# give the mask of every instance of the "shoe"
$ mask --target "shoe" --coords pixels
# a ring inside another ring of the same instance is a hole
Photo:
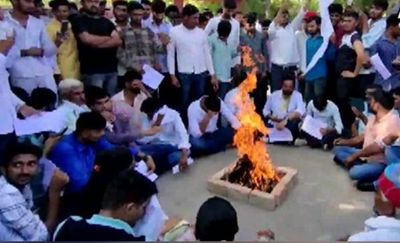
[[[374,184],[371,182],[357,182],[356,186],[358,190],[365,192],[371,192],[376,191]]]

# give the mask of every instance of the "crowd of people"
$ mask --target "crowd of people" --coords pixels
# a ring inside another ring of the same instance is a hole
[[[292,139],[282,142],[289,146],[295,146],[297,140],[304,139],[309,147],[333,150],[335,162],[346,169],[360,191],[376,191],[374,210],[377,216],[366,224],[381,220],[390,225],[354,235],[349,240],[379,240],[381,236],[400,240],[399,222],[393,218],[400,203],[400,148],[397,144],[400,136],[400,28],[399,7],[389,10],[388,0],[374,0],[368,13],[354,7],[330,4],[327,17],[309,10],[310,0],[305,0],[293,20],[285,0],[273,20],[258,17],[256,13],[242,13],[234,0],[224,0],[221,10],[215,15],[209,10],[202,11],[188,3],[181,9],[174,5],[167,6],[163,0],[114,1],[110,10],[104,0],[81,0],[81,8],[67,0],[52,0],[49,4],[51,11],[47,10],[41,0],[11,0],[12,9],[0,11],[0,240],[60,241],[93,240],[126,241],[149,240],[148,235],[138,235],[134,226],[144,218],[148,207],[158,203],[156,184],[147,176],[154,173],[159,176],[173,168],[183,171],[198,157],[218,153],[232,146],[234,133],[241,125],[237,117],[240,107],[237,96],[250,71],[256,71],[257,86],[249,95],[254,102],[256,112],[263,118],[267,127],[277,132],[289,131]],[[199,210],[194,226],[183,220],[166,220],[155,239],[170,240],[233,240],[239,229],[235,210],[226,199],[215,197],[206,201]],[[19,135],[16,124],[25,120],[32,120],[53,112],[61,113],[63,129]],[[322,137],[316,137],[301,128],[306,116],[327,125],[318,131]],[[155,90],[143,81],[149,67],[165,77]],[[250,56],[254,64],[252,70],[242,64],[245,48],[251,50]],[[269,230],[259,232],[259,239],[275,238]],[[326,37],[326,23],[332,24],[333,33]],[[375,60],[377,56],[383,64],[378,68]],[[138,169],[140,163],[144,163],[145,172]]]

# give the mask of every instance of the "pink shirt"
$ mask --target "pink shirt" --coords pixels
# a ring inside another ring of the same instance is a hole
[[[373,143],[381,140],[395,131],[400,131],[400,119],[398,113],[393,110],[386,115],[378,121],[375,116],[371,116],[368,121],[365,131],[364,136],[364,141],[363,148],[365,148]],[[369,157],[367,161],[384,162],[384,153],[380,153]]]

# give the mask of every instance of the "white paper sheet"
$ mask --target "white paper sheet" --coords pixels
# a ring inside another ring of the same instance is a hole
[[[154,182],[157,178],[158,180],[158,175],[154,173],[148,173],[148,168],[145,162],[143,161],[141,161],[137,163],[135,167],[135,170],[145,176],[150,180]]]
[[[164,76],[156,70],[150,66],[146,64],[143,67],[144,72],[143,77],[143,83],[145,84],[154,90],[158,89],[158,88],[160,84],[164,78]]]
[[[138,237],[141,236],[145,236],[146,241],[157,241],[158,238],[164,226],[165,222],[168,218],[161,206],[157,197],[158,196],[153,196],[150,201],[150,202],[145,211],[144,217],[137,222],[133,228],[134,235]]]
[[[175,166],[172,168],[172,174],[178,174],[180,171],[179,164]],[[192,165],[194,162],[195,161],[191,158],[189,158],[188,161],[188,166]]]
[[[270,143],[279,142],[289,142],[293,141],[293,136],[289,129],[285,128],[283,130],[279,130],[275,128],[269,128],[269,134],[268,132],[269,141]]]
[[[391,77],[391,73],[390,72],[386,67],[382,61],[379,55],[380,54],[376,54],[372,56],[371,55],[370,61],[372,65],[375,69],[385,80]]]
[[[14,124],[15,130],[17,136],[29,135],[42,132],[53,132],[57,133],[62,131],[65,127],[66,115],[64,109],[58,109],[51,112],[42,112],[38,115],[32,116],[22,120],[21,119],[17,119]]]
[[[319,120],[315,119],[310,116],[306,116],[306,118],[305,118],[302,126],[301,129],[302,130],[308,134],[320,140],[321,140],[323,136],[320,131],[323,128],[327,128],[327,124]]]

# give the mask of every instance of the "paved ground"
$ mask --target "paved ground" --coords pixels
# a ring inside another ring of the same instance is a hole
[[[272,213],[243,203],[230,200],[238,212],[240,230],[236,240],[255,240],[257,230],[268,228],[275,232],[277,240],[290,241],[332,241],[350,233],[362,230],[364,220],[371,216],[371,207],[373,203],[373,194],[360,192],[354,188],[345,171],[334,164],[330,153],[318,150],[313,150],[303,146],[295,147],[269,146],[271,156],[275,164],[296,168],[299,172],[297,185],[283,204]],[[213,156],[198,160],[186,173],[178,175],[167,174],[161,177],[158,182],[160,192],[159,196],[162,206],[170,216],[180,216],[194,222],[197,211],[202,202],[212,195],[206,190],[206,182],[210,176],[237,159],[234,149]]]

